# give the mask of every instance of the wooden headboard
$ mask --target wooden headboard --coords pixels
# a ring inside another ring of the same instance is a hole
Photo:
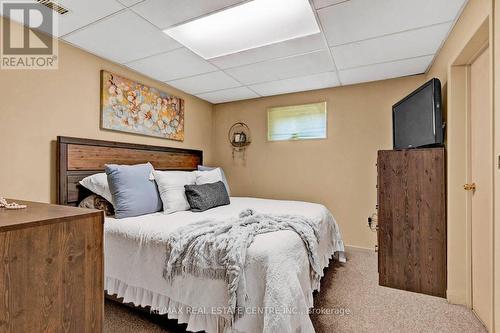
[[[129,165],[150,162],[156,170],[195,170],[203,161],[203,152],[199,150],[184,149],[136,144],[58,136],[57,142],[57,203],[63,205],[76,205],[90,193],[80,185],[79,181],[88,176],[97,173],[104,172],[105,164],[125,164]]]

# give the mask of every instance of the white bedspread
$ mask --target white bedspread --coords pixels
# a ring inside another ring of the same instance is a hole
[[[226,330],[230,314],[225,313],[228,302],[224,281],[204,279],[188,276],[175,278],[171,285],[162,276],[165,257],[165,246],[161,241],[171,232],[180,226],[209,218],[225,218],[237,216],[242,209],[252,208],[258,212],[274,214],[295,214],[305,216],[318,222],[321,238],[318,250],[322,267],[326,267],[333,252],[340,252],[342,259],[344,249],[337,224],[327,209],[322,205],[304,202],[232,197],[231,204],[200,213],[185,211],[166,215],[159,213],[118,220],[106,217],[105,226],[105,288],[108,294],[114,294],[135,305],[150,306],[161,314],[168,313],[168,317],[177,319],[182,323],[188,323],[188,330],[193,331],[221,332]],[[303,244],[299,236],[293,231],[280,231],[257,236],[248,250],[245,271],[248,297],[245,314],[234,323],[233,332],[315,332],[307,311],[313,306],[312,290],[319,289],[319,285],[311,285],[309,261]]]

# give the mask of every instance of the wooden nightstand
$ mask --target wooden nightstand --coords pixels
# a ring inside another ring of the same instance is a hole
[[[103,229],[104,215],[101,211],[7,199],[18,203],[28,205],[28,209],[16,210],[8,210],[0,208],[0,332],[102,332],[104,304],[103,269]]]

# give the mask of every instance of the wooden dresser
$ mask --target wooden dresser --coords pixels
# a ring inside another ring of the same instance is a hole
[[[446,297],[446,161],[444,148],[379,151],[378,156],[378,231],[379,285],[442,297]]]
[[[18,210],[7,210],[0,207],[0,332],[102,332],[104,304],[103,273],[103,212],[94,210],[7,199],[28,205],[28,209]]]

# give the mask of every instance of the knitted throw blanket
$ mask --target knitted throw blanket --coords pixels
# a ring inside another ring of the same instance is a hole
[[[315,281],[320,279],[321,270],[318,255],[319,232],[317,227],[313,222],[302,216],[259,214],[250,209],[241,212],[238,218],[234,218],[223,221],[208,220],[188,225],[177,230],[167,238],[167,252],[163,277],[169,281],[175,276],[189,274],[198,277],[223,280],[227,283],[228,303],[229,309],[233,315],[241,314],[238,308],[244,306],[244,302],[247,297],[243,271],[244,269],[247,249],[253,241],[255,236],[260,234],[282,230],[292,230],[300,236],[306,248],[311,268],[311,278]]]

